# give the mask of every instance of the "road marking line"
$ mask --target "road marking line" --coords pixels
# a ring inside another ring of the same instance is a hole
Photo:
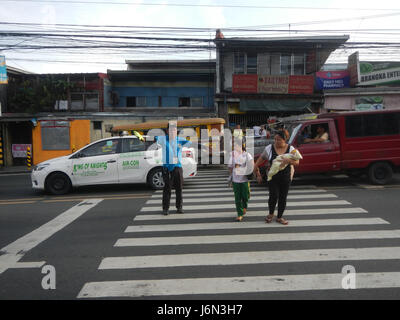
[[[375,248],[348,248],[326,249],[289,250],[267,251],[241,252],[227,252],[209,253],[187,254],[158,255],[146,256],[116,257],[103,258],[98,270],[121,269],[152,268],[180,267],[195,266],[235,265],[252,264],[288,263],[303,262],[340,261],[378,260],[395,259],[400,259],[400,247],[377,247]]]
[[[314,241],[364,239],[389,239],[400,238],[400,230],[377,230],[373,231],[354,231],[332,232],[316,232],[294,233],[255,234],[225,235],[218,235],[214,236],[210,235],[204,236],[187,236],[179,237],[125,238],[120,239],[115,243],[115,247],[155,246],[197,245],[210,244],[232,243],[275,242],[298,241]]]
[[[176,219],[194,219],[217,218],[235,217],[235,212],[231,211],[225,211],[223,212],[199,213],[189,213],[182,216],[178,215],[170,215],[166,216],[159,214],[141,214],[137,215],[134,219],[136,221],[148,221],[153,220]],[[360,213],[367,213],[367,211],[361,208],[332,208],[310,209],[289,209],[285,210],[285,217],[289,216],[298,215],[314,215],[337,214]],[[260,210],[256,211],[248,211],[246,217],[265,217],[268,213],[264,210]]]
[[[343,200],[329,200],[325,201],[292,201],[287,202],[286,207],[294,206],[319,206],[342,205],[351,205],[351,203],[347,201]],[[221,204],[213,204],[212,201],[208,201],[209,203],[202,205],[193,205],[185,206],[185,199],[183,200],[184,210],[186,211],[208,209],[208,210],[221,209],[229,209],[227,208],[235,209],[235,203]],[[255,203],[250,201],[249,204],[248,210],[251,210],[253,208],[265,208],[266,211],[268,206],[266,201],[259,203]],[[159,212],[161,207],[161,201],[159,206],[146,206],[141,208],[140,212]]]
[[[211,181],[220,180],[225,180],[227,179],[229,175],[223,175],[225,176],[220,175],[218,176],[208,176],[210,177],[204,176],[196,176],[192,178],[190,178],[190,181],[198,181],[207,180]]]
[[[15,268],[21,268],[19,269],[26,268],[41,268],[47,262],[43,261],[39,261],[41,262],[18,262],[12,267]]]
[[[3,253],[0,257],[0,275],[9,268],[14,268],[16,264],[24,255],[28,251],[32,249],[68,225],[102,201],[102,199],[90,199],[81,202],[62,213],[55,218],[31,232],[13,242],[0,250],[1,253]]]
[[[13,202],[0,202],[0,205],[8,205],[23,204],[32,204],[37,202],[35,201],[17,201]]]
[[[131,297],[160,296],[207,294],[214,295],[229,293],[272,292],[297,291],[326,290],[344,290],[342,287],[343,274],[339,272],[332,274],[313,274],[239,277],[207,278],[154,280],[104,281],[106,282],[94,282],[86,283],[76,298]],[[383,273],[356,273],[356,289],[362,289],[396,288],[400,287],[400,272],[387,272]]]
[[[211,179],[208,181],[197,181],[193,178],[194,179],[187,179],[184,181],[184,185],[187,186],[207,185],[213,186],[222,185],[228,185],[227,177],[225,178],[215,179]],[[311,189],[316,188],[316,186],[308,185],[306,186],[291,186],[291,188],[304,189]],[[255,181],[250,181],[255,185],[260,185]],[[218,180],[216,181],[214,183],[214,180]]]
[[[104,197],[103,200],[122,200],[127,199],[125,200],[131,199],[135,199],[146,198],[151,196],[151,194],[144,196],[143,195],[133,196],[123,196],[117,197],[119,196],[111,197]],[[66,199],[59,199],[43,200],[42,202],[48,203],[57,202],[68,202],[81,201],[85,198],[64,198]],[[87,198],[85,199],[96,199],[94,198]]]
[[[199,230],[211,230],[234,229],[259,228],[269,228],[284,227],[284,228],[293,227],[328,226],[333,226],[364,225],[387,224],[390,223],[380,218],[353,218],[351,219],[321,219],[299,220],[290,220],[289,224],[285,226],[277,223],[266,224],[262,222],[247,222],[239,223],[232,221],[233,222],[215,223],[211,222],[207,223],[179,224],[146,225],[140,225],[128,226],[125,231],[126,233],[135,232],[157,232],[176,231]]]
[[[229,190],[233,190],[231,189],[233,188],[229,187],[228,182],[224,183],[220,183],[218,188],[216,184],[211,184],[204,186],[196,186],[196,183],[190,184],[186,183],[185,181],[183,188],[183,190],[187,190],[194,191],[192,190],[204,191],[208,191]],[[300,190],[305,193],[309,191],[310,190],[316,190],[316,186],[291,186],[289,192],[295,190]],[[255,189],[260,190],[268,190],[266,186],[262,184],[258,184],[254,183],[255,184],[251,184],[251,187],[253,191]],[[321,190],[323,189],[319,189],[317,190]]]
[[[200,196],[198,197],[204,196],[229,195],[233,194],[233,189],[231,188],[222,189],[220,188],[211,188],[207,189],[199,189],[199,191],[223,191],[221,192],[216,193],[214,192],[210,193],[204,192],[195,192],[194,193],[195,189],[191,189],[189,190],[183,189],[183,195],[188,196]],[[289,191],[289,195],[294,194],[300,194],[304,193],[308,194],[313,193],[326,193],[327,191],[328,190],[317,189],[315,190],[291,190]],[[268,195],[269,191],[265,188],[256,188],[258,189],[251,188],[251,195],[255,194],[259,194]],[[162,197],[163,190],[156,190],[153,195],[152,197]],[[172,192],[171,197],[175,196],[175,193]],[[229,191],[224,191],[227,190]]]
[[[15,198],[13,199],[4,199],[0,200],[0,202],[18,201],[36,201],[41,198]]]
[[[337,196],[333,194],[324,194],[320,195],[288,195],[287,199],[309,199],[330,198],[337,198]],[[233,193],[231,193],[232,197],[221,197],[221,194],[214,194],[214,196],[218,196],[218,198],[208,199],[203,199],[206,201],[210,203],[221,202],[231,201],[235,201],[235,199]],[[146,201],[146,205],[154,204],[158,204],[160,203],[160,199],[162,199],[162,196],[158,196],[156,195],[151,198],[153,199]],[[183,199],[185,204],[190,203],[195,203],[202,202],[202,200],[197,198],[191,198],[187,197]],[[260,200],[267,201],[269,197],[265,196],[254,196],[254,195],[250,197],[250,201],[255,201]]]

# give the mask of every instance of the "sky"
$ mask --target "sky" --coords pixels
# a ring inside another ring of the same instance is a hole
[[[221,29],[225,37],[246,36],[268,37],[273,36],[336,35],[350,34],[349,42],[398,42],[400,30],[400,2],[393,0],[368,1],[354,0],[316,1],[270,0],[112,0],[73,0],[69,1],[55,0],[0,0],[0,31],[41,32],[66,32],[81,33],[96,30],[97,34],[121,34],[131,36],[164,37],[183,37],[213,39],[217,28]],[[124,49],[57,49],[39,50],[31,48],[22,50],[15,47],[11,50],[2,50],[0,55],[5,55],[7,65],[38,73],[91,72],[107,72],[107,69],[118,70],[126,69],[125,60],[172,59],[206,59],[215,58],[215,51],[206,49],[196,52],[187,52],[177,49],[172,50]],[[26,38],[22,37],[6,37],[0,33],[0,50],[6,46],[51,44],[55,45],[72,43],[72,37],[66,35],[50,42],[42,36]],[[360,51],[360,61],[393,60],[400,61],[400,49],[379,49]],[[349,49],[336,51],[327,62],[334,63],[345,63],[348,56],[356,50]],[[144,27],[206,28],[201,31],[181,31],[144,29]],[[240,32],[231,28],[254,29],[253,31]],[[36,25],[12,25],[3,23],[32,23]],[[153,39],[144,42],[156,44],[161,42]],[[112,38],[121,44],[127,40]],[[143,40],[129,40],[138,44]],[[90,24],[103,27],[90,28]],[[141,28],[128,28],[140,25]],[[109,39],[95,38],[100,41]],[[66,23],[71,26],[59,26]],[[106,26],[121,26],[112,28]],[[82,38],[79,43],[84,43]]]

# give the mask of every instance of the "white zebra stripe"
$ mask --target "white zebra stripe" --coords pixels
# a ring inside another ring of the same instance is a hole
[[[215,295],[229,293],[274,292],[324,290],[343,290],[342,284],[343,274],[339,272],[331,274],[310,274],[244,277],[202,278],[182,279],[150,280],[112,281],[86,283],[78,295],[78,298],[130,297],[159,296],[191,295],[198,294],[206,294]],[[400,286],[400,272],[390,272],[380,273],[356,273],[356,289],[364,289],[396,288]]]
[[[248,243],[271,242],[300,241],[315,241],[338,240],[363,239],[389,239],[400,238],[400,230],[375,230],[373,231],[355,231],[333,232],[316,232],[294,233],[255,234],[223,235],[211,236],[213,235],[201,236],[167,237],[139,238],[127,238],[119,239],[115,245],[116,247],[137,246],[159,246],[192,245],[231,243]]]
[[[201,201],[207,201],[211,206],[211,203],[219,202],[232,201],[236,201],[232,192],[230,197],[221,197],[221,194],[214,195],[214,198],[199,199],[197,198],[184,198],[184,204],[191,203],[197,203]],[[333,194],[326,194],[318,195],[312,194],[314,195],[288,195],[287,199],[311,199],[332,198],[337,198],[337,196]],[[146,202],[146,205],[155,204],[159,204],[163,196],[154,196]],[[269,199],[265,196],[251,196],[250,201],[266,201]]]
[[[225,195],[229,195],[233,194],[233,189],[228,187],[224,188],[206,188],[195,190],[197,189],[183,189],[182,191],[184,196],[208,196]],[[289,190],[289,194],[300,194],[304,193],[308,194],[313,193],[325,193],[328,191],[321,189],[293,190]],[[268,195],[269,191],[265,188],[257,188],[251,187],[251,195],[255,194],[259,194]],[[154,196],[162,195],[163,191],[161,190],[156,190],[153,195]],[[213,192],[208,193],[203,191],[222,191],[217,193]],[[175,192],[171,192],[171,196],[175,196]]]
[[[341,200],[328,200],[324,201],[305,201],[287,202],[287,207],[294,206],[319,206],[342,205],[350,205],[349,201]],[[235,209],[235,203],[223,204],[210,204],[210,203],[202,205],[193,205],[185,206],[185,198],[183,201],[184,210],[199,210],[206,209],[210,210],[219,209]],[[156,212],[160,211],[161,201],[159,206],[150,206],[144,207],[139,211],[144,212],[152,212],[156,211]],[[249,201],[249,210],[253,208],[267,208],[267,202],[260,203],[256,203]]]
[[[289,250],[267,251],[241,252],[227,252],[209,253],[187,254],[160,255],[148,256],[116,257],[104,258],[99,266],[99,270],[112,269],[161,268],[169,267],[230,265],[280,263],[309,262],[332,261],[349,261],[372,260],[400,259],[400,247],[377,247],[373,248],[350,248],[328,249]]]
[[[134,219],[136,221],[148,221],[153,220],[176,219],[199,219],[216,218],[220,218],[233,217],[236,213],[232,211],[227,211],[221,212],[217,212],[205,213],[192,213],[181,215],[169,214],[171,215],[166,216],[159,214],[141,214],[137,215]],[[297,215],[315,215],[338,214],[361,213],[367,213],[367,211],[361,208],[350,208],[332,208],[310,209],[289,209],[285,210],[285,217]],[[268,213],[264,210],[259,210],[255,211],[247,211],[247,217],[265,217]]]
[[[305,227],[318,226],[361,225],[389,224],[390,223],[380,218],[354,218],[350,219],[321,219],[299,220],[291,220],[287,226],[283,226],[277,223],[266,224],[262,222],[245,222],[239,223],[235,222],[215,223],[204,223],[182,224],[145,225],[140,225],[128,226],[125,231],[126,233],[135,232],[155,232],[176,231],[199,230],[212,230],[235,229],[257,228],[292,227]]]

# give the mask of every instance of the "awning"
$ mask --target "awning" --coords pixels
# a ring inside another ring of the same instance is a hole
[[[294,112],[301,111],[305,111],[311,107],[311,101],[308,99],[247,99],[240,99],[240,111],[265,111],[263,112],[270,111],[287,112],[296,111]]]

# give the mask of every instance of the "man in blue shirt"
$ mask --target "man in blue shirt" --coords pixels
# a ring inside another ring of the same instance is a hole
[[[156,137],[157,142],[161,145],[163,152],[163,178],[164,182],[162,206],[164,215],[168,215],[169,211],[171,192],[171,187],[174,186],[176,193],[176,203],[177,213],[183,213],[182,204],[183,171],[181,162],[182,156],[182,146],[186,144],[190,145],[191,141],[177,137],[177,121],[169,121],[167,129],[167,136],[160,136]]]

